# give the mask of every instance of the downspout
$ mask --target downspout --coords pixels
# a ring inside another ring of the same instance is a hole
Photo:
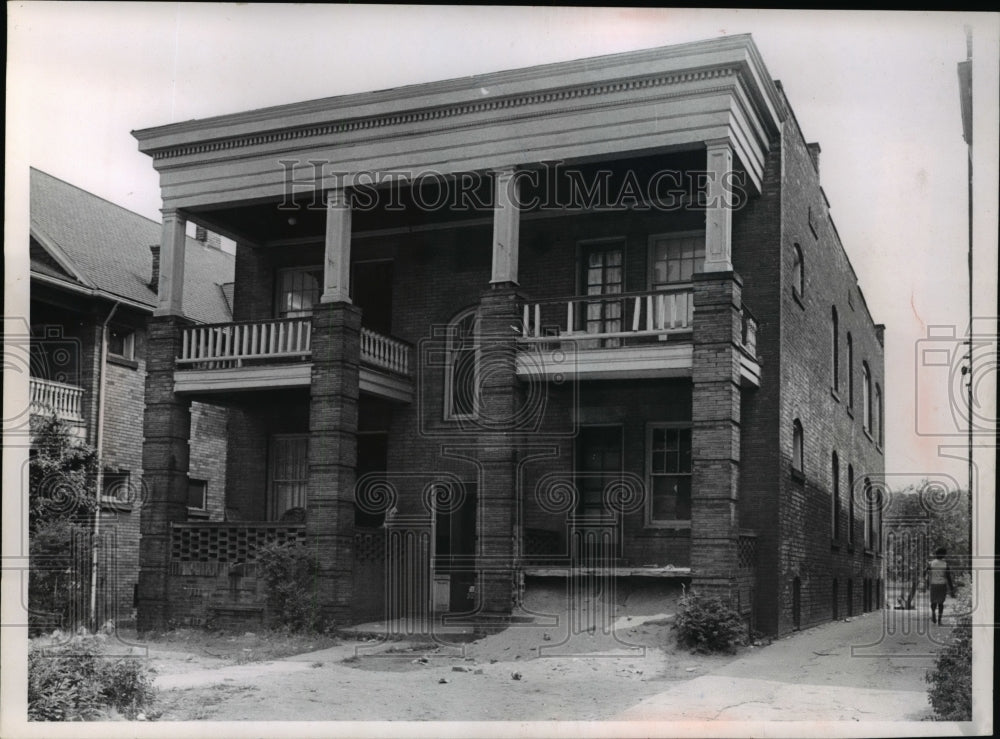
[[[93,529],[92,560],[90,596],[90,619],[94,633],[98,631],[96,602],[97,598],[97,580],[99,565],[99,542],[101,507],[101,500],[103,492],[103,446],[105,406],[106,370],[108,347],[108,326],[120,305],[117,300],[101,325],[101,342],[97,406],[96,437],[95,442],[97,462],[96,485],[96,506]]]

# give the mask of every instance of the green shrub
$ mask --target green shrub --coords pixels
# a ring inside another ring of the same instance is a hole
[[[739,613],[720,597],[706,596],[692,591],[681,597],[674,626],[676,630],[679,644],[700,653],[733,652],[746,641],[747,627]]]
[[[103,654],[103,640],[98,637],[74,637],[68,644],[43,647],[33,644],[29,647],[28,664],[28,720],[60,721],[98,720],[106,717],[110,709],[114,709],[129,719],[133,719],[153,705],[155,695],[150,670],[141,659],[125,657],[114,658]]]
[[[960,614],[958,622],[952,630],[949,643],[939,654],[936,660],[935,667],[926,673],[926,680],[929,685],[928,699],[938,719],[952,721],[970,721],[972,710],[972,624],[970,603],[967,595],[963,593],[957,600],[953,609]]]
[[[257,553],[257,563],[267,590],[268,613],[271,625],[285,628],[291,631],[318,631],[323,625],[316,596],[315,583],[317,568],[315,558],[305,545],[272,543],[259,549]]]

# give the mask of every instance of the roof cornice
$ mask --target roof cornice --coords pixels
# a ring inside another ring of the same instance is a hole
[[[738,76],[762,121],[779,121],[783,116],[777,92],[749,35],[745,35],[591,58],[371,92],[346,95],[133,131],[141,150],[165,167],[171,159],[232,151],[318,137],[426,123],[465,116],[490,115],[519,108],[592,100],[605,96],[672,85]]]

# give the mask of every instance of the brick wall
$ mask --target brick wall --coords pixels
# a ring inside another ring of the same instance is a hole
[[[864,505],[856,504],[856,542],[852,552],[844,535],[831,539],[831,461],[834,450],[840,458],[842,516],[846,523],[848,464],[853,466],[858,487],[866,475],[878,476],[885,470],[882,452],[862,429],[861,388],[861,361],[868,361],[873,382],[884,388],[883,351],[819,187],[818,174],[794,118],[788,119],[782,136],[783,180],[781,217],[781,396],[778,427],[781,456],[779,471],[781,542],[777,574],[781,606],[777,630],[782,633],[795,626],[791,595],[796,577],[800,580],[801,627],[832,618],[833,579],[837,578],[839,598],[846,599],[845,581],[853,580],[853,604],[849,610],[845,599],[838,607],[840,614],[861,612],[863,580],[878,577],[879,558],[863,552],[861,528]],[[804,477],[796,480],[791,473],[792,420],[799,417],[804,429]],[[841,392],[833,393],[831,309],[835,305],[839,314]],[[805,282],[801,300],[793,294],[794,244],[798,244],[803,254]],[[855,400],[852,414],[846,390],[849,371],[854,374]],[[854,346],[854,365],[847,367],[846,334],[850,331]]]

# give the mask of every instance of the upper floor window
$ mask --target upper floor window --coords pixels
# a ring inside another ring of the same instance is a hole
[[[831,315],[832,347],[831,358],[832,386],[835,391],[839,391],[839,317],[836,307],[833,306]]]
[[[290,318],[311,316],[314,305],[318,303],[322,293],[323,275],[322,267],[288,268],[279,270],[276,283],[276,305],[275,313],[277,318]]]
[[[874,421],[877,427],[875,437],[878,444],[881,447],[884,441],[884,423],[883,408],[882,393],[879,383],[875,384],[875,398]]]
[[[854,403],[854,392],[853,369],[853,340],[849,331],[846,337],[847,356],[848,386],[848,406],[853,409]]]
[[[853,546],[854,542],[855,516],[854,470],[852,465],[848,465],[848,476],[847,480],[848,492],[848,509],[847,532],[847,537],[849,546]]]
[[[703,272],[705,257],[705,243],[703,233],[695,234],[671,234],[656,236],[651,239],[651,289],[658,289],[678,283],[686,283],[691,281],[693,274]]]
[[[800,298],[804,295],[804,262],[802,250],[799,244],[795,243],[793,246],[793,262],[792,283],[794,295]]]
[[[448,326],[446,339],[447,345],[447,355],[445,371],[444,415],[446,419],[456,419],[473,417],[477,414],[478,400],[478,371],[476,335],[478,314],[475,309],[469,309],[459,314]]]
[[[862,396],[862,417],[864,430],[871,431],[871,406],[870,383],[870,376],[868,366],[866,362],[862,362],[862,382],[861,386]]]
[[[835,450],[832,454],[831,464],[831,536],[833,540],[839,539],[840,519],[839,496],[839,457]]]
[[[135,332],[131,329],[125,327],[112,325],[109,329],[108,334],[108,354],[128,360],[135,360]]]
[[[798,418],[793,421],[793,440],[792,463],[792,471],[801,475],[804,471],[804,448],[803,427]]]
[[[650,523],[661,523],[671,521],[689,521],[691,516],[692,431],[690,426],[674,424],[657,424],[649,427],[647,435],[647,455],[651,496],[648,518]]]

